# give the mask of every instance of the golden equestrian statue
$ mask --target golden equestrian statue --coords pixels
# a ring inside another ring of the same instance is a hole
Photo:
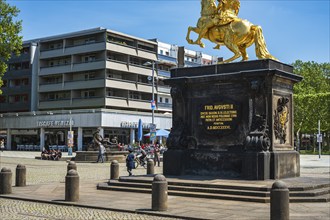
[[[197,27],[189,27],[186,39],[189,44],[196,44],[204,48],[205,46],[201,41],[202,38],[207,39],[217,45],[213,49],[220,49],[220,45],[225,45],[228,49],[234,53],[234,56],[222,62],[223,63],[231,62],[237,58],[242,57],[242,61],[248,60],[248,55],[245,49],[255,43],[256,56],[260,59],[271,59],[278,60],[268,52],[265,41],[263,36],[261,27],[257,25],[254,25],[248,21],[237,17],[240,6],[240,0],[218,0],[218,6],[214,0],[201,0],[201,16],[198,21]],[[190,34],[192,30],[199,35],[196,41],[190,40]]]

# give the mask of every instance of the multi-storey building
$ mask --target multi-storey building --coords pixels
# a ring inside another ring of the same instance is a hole
[[[64,146],[67,142],[67,135],[70,128],[74,133],[75,146],[81,151],[92,140],[92,136],[96,129],[100,129],[101,134],[106,138],[116,137],[120,143],[134,143],[139,119],[141,119],[146,133],[151,122],[151,102],[153,93],[156,101],[154,121],[158,129],[171,129],[171,105],[170,88],[164,84],[163,80],[170,77],[169,69],[177,66],[177,46],[139,38],[102,28],[97,28],[77,32],[31,40],[24,42],[24,46],[21,56],[12,58],[9,62],[9,68],[4,77],[5,86],[1,88],[4,92],[0,97],[0,132],[7,134],[7,149],[42,149],[46,144]],[[201,59],[187,61],[191,65],[199,65],[204,64]],[[152,89],[152,79],[153,75],[155,80],[154,87]],[[190,52],[188,56],[192,57],[194,53]],[[156,64],[153,70],[152,63]],[[201,52],[197,56],[202,57]]]

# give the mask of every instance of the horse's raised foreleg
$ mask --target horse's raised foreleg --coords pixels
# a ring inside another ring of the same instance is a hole
[[[188,28],[187,36],[186,34],[186,39],[189,44],[196,44],[191,38],[190,40],[190,35],[191,31],[195,32],[195,33],[199,34],[199,28],[190,26]]]
[[[190,35],[191,31],[196,32],[194,33],[198,34],[200,33],[200,29],[197,27],[193,27],[189,26],[188,29],[188,30],[187,34],[186,39],[189,44],[197,44],[204,48],[205,46],[206,45],[199,40],[201,39],[197,39],[196,41],[193,41],[191,38],[190,40]]]

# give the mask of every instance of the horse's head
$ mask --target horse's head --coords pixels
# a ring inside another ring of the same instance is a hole
[[[214,0],[201,0],[201,15],[203,16],[212,15],[210,14],[215,14],[217,9],[217,6]]]

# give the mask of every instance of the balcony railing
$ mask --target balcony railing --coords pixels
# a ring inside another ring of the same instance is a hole
[[[162,70],[158,70],[158,75],[160,76],[167,77],[171,77],[170,72],[168,71]]]
[[[178,64],[177,63],[177,59],[174,57],[164,55],[158,54],[158,58],[160,62],[163,61],[169,62],[173,64],[174,65]]]
[[[172,104],[168,103],[162,103],[158,102],[157,104],[158,108],[163,108],[172,109]]]

